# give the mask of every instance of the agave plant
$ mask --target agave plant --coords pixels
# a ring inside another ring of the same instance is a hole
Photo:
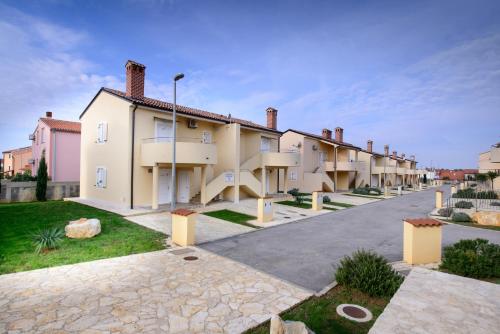
[[[39,254],[42,250],[49,249],[54,249],[58,247],[63,238],[64,234],[64,230],[58,227],[48,228],[50,229],[41,230],[33,236],[34,240],[35,248],[36,253]]]

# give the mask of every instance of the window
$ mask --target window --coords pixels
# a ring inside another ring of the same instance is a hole
[[[107,123],[103,122],[102,122],[98,124],[97,138],[97,142],[99,143],[103,143],[107,141]]]
[[[42,128],[41,131],[41,143],[45,143],[45,128]]]
[[[211,144],[211,133],[212,132],[204,131],[202,133],[202,143],[207,144]]]
[[[37,130],[36,133],[35,137],[36,143],[37,146],[39,143],[39,130]]]
[[[107,171],[105,167],[97,167],[96,170],[96,187],[99,188],[106,188],[107,176]]]
[[[290,171],[289,174],[289,180],[296,181],[297,179],[297,172],[293,171]]]
[[[269,152],[271,148],[271,138],[261,137],[261,147],[260,151],[263,152]]]

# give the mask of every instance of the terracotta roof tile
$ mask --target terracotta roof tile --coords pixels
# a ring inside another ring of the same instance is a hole
[[[74,122],[70,121],[60,120],[49,118],[41,118],[42,121],[50,127],[50,128],[55,130],[64,132],[81,133],[81,124],[78,122]]]
[[[187,209],[180,208],[171,212],[171,214],[173,214],[183,216],[188,216],[192,214],[197,213],[195,211]]]
[[[281,131],[274,130],[262,125],[249,121],[232,117],[230,118],[224,115],[210,112],[180,105],[176,105],[176,111],[182,114],[191,115],[228,123],[237,123],[249,127],[279,133]],[[155,108],[169,111],[173,111],[173,105],[172,103],[155,99],[146,97],[142,99],[138,99],[127,97],[125,92],[108,88],[103,88],[104,91],[126,99],[137,104]]]
[[[439,226],[443,225],[443,223],[435,219],[429,218],[421,218],[417,219],[404,219],[404,221],[416,227],[429,226]]]
[[[320,140],[326,141],[329,142],[342,146],[349,147],[353,149],[361,150],[362,149],[352,144],[344,142],[339,142],[333,139],[327,139],[321,136],[322,135],[317,135],[293,129],[289,129],[285,132],[289,131],[301,134],[302,135]]]

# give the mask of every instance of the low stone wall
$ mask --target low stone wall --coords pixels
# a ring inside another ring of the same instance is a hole
[[[2,180],[1,185],[0,202],[23,202],[36,201],[36,182],[14,182]],[[47,200],[60,200],[69,197],[79,197],[79,182],[48,182],[47,187]]]

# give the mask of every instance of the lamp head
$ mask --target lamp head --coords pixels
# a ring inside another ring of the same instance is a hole
[[[184,78],[184,74],[183,73],[179,73],[174,77],[174,81],[177,81],[183,78]]]

